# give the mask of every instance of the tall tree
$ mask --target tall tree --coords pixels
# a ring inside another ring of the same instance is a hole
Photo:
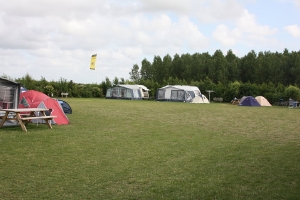
[[[172,58],[168,53],[167,55],[163,57],[163,61],[162,66],[163,68],[164,78],[162,79],[166,80],[171,76],[172,60]]]
[[[183,65],[182,78],[182,79],[187,81],[189,83],[192,79],[192,70],[193,60],[191,55],[187,53],[188,54],[183,54],[181,57]]]
[[[184,70],[183,67],[183,62],[181,58],[178,54],[175,54],[173,59],[171,71],[171,76],[175,78],[177,78],[181,80],[183,79],[182,74]]]
[[[237,81],[240,80],[239,73],[238,65],[239,59],[232,51],[233,50],[229,50],[227,53],[227,55],[225,57],[227,61],[228,77],[228,81],[231,82]]]
[[[214,69],[214,75],[212,78],[212,79],[214,83],[218,83],[219,81],[224,84],[227,84],[228,80],[228,74],[227,65],[228,67],[227,61],[223,54],[221,50],[217,50],[212,57],[213,61]]]
[[[129,71],[130,77],[130,79],[135,83],[139,83],[140,79],[140,77],[139,66],[136,64],[134,64],[132,69],[130,73]]]
[[[152,69],[151,64],[146,58],[142,60],[142,64],[140,72],[141,76],[141,79],[144,80],[149,80],[147,79],[151,80],[153,77],[153,73],[151,67]]]
[[[113,85],[118,85],[119,83],[119,78],[117,77],[115,77],[113,81]]]
[[[256,58],[256,54],[254,50],[253,50],[250,52],[245,56],[241,58],[240,73],[241,81],[244,83],[249,82],[247,81],[254,82],[254,75],[255,69],[257,66]]]
[[[161,57],[159,56],[154,56],[154,59],[152,65],[153,73],[153,77],[154,81],[160,83],[158,84],[162,84],[164,80],[164,76],[165,70],[163,67],[162,62],[163,64]]]

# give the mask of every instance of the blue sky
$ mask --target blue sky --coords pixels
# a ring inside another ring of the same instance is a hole
[[[261,51],[282,52],[286,48],[290,51],[299,51],[300,37],[300,0],[175,0],[170,1],[154,0],[42,0],[23,0],[19,2],[0,0],[0,75],[6,75],[12,78],[21,78],[27,73],[37,80],[43,77],[50,81],[57,81],[61,78],[78,83],[99,83],[107,77],[111,80],[115,77],[129,79],[129,73],[135,63],[141,66],[141,61],[146,57],[151,63],[156,55],[160,56],[190,53],[190,54],[208,52],[212,54],[217,50],[221,50],[225,56],[228,50],[232,50],[237,56],[241,57],[253,50],[257,53]],[[90,59],[92,54],[97,54],[96,71],[89,69]]]

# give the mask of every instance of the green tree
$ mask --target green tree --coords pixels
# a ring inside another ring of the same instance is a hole
[[[253,50],[250,52],[245,56],[241,58],[240,73],[241,81],[244,83],[249,81],[250,82],[254,82],[254,78],[255,76],[254,71],[255,73],[255,68],[257,68],[256,54],[254,50]]]
[[[212,80],[214,83],[218,83],[219,81],[224,84],[227,84],[228,80],[228,74],[227,65],[228,67],[227,61],[223,54],[221,50],[217,50],[212,57],[213,61],[214,68],[212,72],[214,75]]]
[[[113,85],[118,85],[119,84],[119,80],[116,76],[113,81]]]
[[[294,100],[298,100],[296,101],[300,100],[300,89],[298,87],[290,85],[291,86],[288,86],[285,90],[285,95],[290,98]]]
[[[51,97],[53,96],[54,89],[52,85],[46,85],[44,88],[44,93]]]
[[[129,71],[130,78],[134,83],[138,84],[140,80],[140,76],[139,67],[137,64],[134,64],[132,69],[130,73]]]
[[[183,62],[181,58],[178,54],[175,54],[173,60],[171,70],[171,76],[175,78],[177,78],[181,80],[183,79],[182,75],[184,70],[183,67]]]
[[[227,53],[227,55],[225,57],[227,61],[227,65],[226,67],[228,71],[228,76],[227,80],[232,82],[240,80],[239,73],[238,62],[239,64],[239,58],[231,51],[233,50],[229,50]]]
[[[142,62],[141,71],[140,69],[141,79],[143,80],[151,79],[150,80],[153,78],[153,74],[151,66],[151,64],[147,59],[143,59]]]
[[[165,77],[164,72],[165,74],[165,69],[163,67],[163,62],[160,56],[154,56],[154,59],[152,64],[153,74],[153,79],[154,81],[160,83],[158,84],[162,84],[163,82]]]

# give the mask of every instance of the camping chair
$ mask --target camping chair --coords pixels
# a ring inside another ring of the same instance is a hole
[[[292,99],[290,99],[289,102],[288,108],[295,108],[297,106],[297,102]]]

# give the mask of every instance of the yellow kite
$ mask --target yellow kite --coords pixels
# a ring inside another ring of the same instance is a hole
[[[90,68],[91,70],[95,70],[96,64],[96,60],[97,54],[93,54],[95,55],[92,55],[91,59]]]

